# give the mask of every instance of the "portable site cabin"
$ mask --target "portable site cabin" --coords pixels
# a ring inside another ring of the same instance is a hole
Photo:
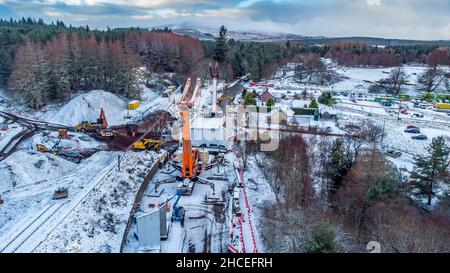
[[[140,104],[140,101],[136,100],[134,100],[128,103],[128,110],[137,110],[135,109],[139,108]]]
[[[169,230],[169,226],[165,209],[164,205],[158,208],[146,213],[139,214],[135,217],[137,226],[137,230],[136,235],[138,239],[139,244],[139,252],[143,252],[147,253],[152,252],[160,252],[161,246],[161,240],[167,239]]]

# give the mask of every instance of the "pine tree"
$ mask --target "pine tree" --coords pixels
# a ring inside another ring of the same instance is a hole
[[[309,108],[311,108],[318,109],[319,107],[319,106],[315,98],[313,98],[309,106]]]
[[[338,251],[340,247],[336,240],[336,235],[334,231],[330,225],[324,223],[320,223],[311,230],[309,235],[306,241],[303,246],[303,251],[310,253],[334,253]]]
[[[441,181],[445,181],[446,171],[449,165],[450,155],[450,148],[446,142],[444,136],[440,136],[432,139],[432,143],[427,147],[428,155],[422,156],[415,156],[415,162],[416,168],[419,180],[421,193],[427,195],[427,204],[431,206],[431,201],[434,194],[433,190],[437,183]]]
[[[215,59],[219,62],[223,62],[226,60],[228,51],[227,38],[226,39],[227,34],[227,30],[223,24],[220,28],[219,32],[219,36],[216,40],[215,49]]]
[[[256,105],[256,100],[253,94],[248,92],[245,95],[244,100],[244,104],[247,105]]]
[[[275,104],[275,100],[274,102],[273,98],[269,98],[266,103],[266,106],[269,108],[273,107]]]
[[[344,145],[344,141],[340,139],[336,139],[331,148],[330,154],[329,158],[326,163],[326,176],[329,180],[329,184],[328,182],[326,192],[328,192],[328,196],[331,197],[336,191],[342,183],[343,178],[351,168],[352,162],[345,149]]]
[[[330,106],[334,103],[334,98],[333,100],[331,92],[327,91],[323,93],[322,93],[320,97],[318,98],[318,102],[325,105]]]

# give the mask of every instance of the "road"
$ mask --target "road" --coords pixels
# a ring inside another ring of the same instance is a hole
[[[17,148],[22,142],[31,137],[37,133],[45,130],[49,130],[56,131],[60,129],[64,129],[73,130],[73,128],[68,126],[42,121],[35,120],[31,119],[8,112],[4,111],[0,111],[0,116],[10,123],[17,123],[24,129],[13,137],[10,140],[3,148],[0,152],[0,161],[2,161],[8,157],[15,152]]]
[[[379,121],[386,120],[393,120],[402,122],[406,124],[411,123],[422,125],[438,129],[443,129],[441,128],[445,127],[450,129],[450,123],[448,122],[439,121],[435,120],[425,120],[417,118],[403,118],[403,116],[400,120],[395,117],[391,117],[393,116],[379,114],[368,111],[360,110],[345,106],[341,104],[340,104],[333,106],[337,109],[343,111],[351,112],[359,114],[369,115],[375,119]]]

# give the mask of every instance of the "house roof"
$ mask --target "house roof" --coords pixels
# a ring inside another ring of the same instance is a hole
[[[264,102],[267,102],[269,98],[272,98],[273,100],[273,97],[271,93],[267,90],[259,96],[259,99]]]
[[[201,117],[197,117],[193,119],[191,123],[191,128],[211,129],[218,129],[222,127],[224,122],[223,118],[209,118]]]
[[[286,105],[281,105],[280,107],[280,111],[284,112],[288,117],[292,117],[295,113],[291,108]]]
[[[296,100],[292,100],[291,105],[292,108],[304,108],[305,105],[309,105],[310,103],[310,101],[306,100],[294,99]]]
[[[336,115],[337,113],[333,108],[323,105],[321,105],[320,111],[321,109],[321,114],[323,114],[327,113],[331,115]]]

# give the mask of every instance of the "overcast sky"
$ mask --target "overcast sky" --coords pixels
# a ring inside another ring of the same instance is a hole
[[[51,21],[62,20],[68,24],[89,26],[95,28],[139,26],[145,27],[173,23],[189,22],[210,27],[217,27],[222,24],[233,30],[253,30],[269,32],[291,33],[312,36],[367,36],[391,38],[422,39],[450,39],[450,0],[242,0],[87,0],[0,0],[0,17],[7,18],[33,17]]]

